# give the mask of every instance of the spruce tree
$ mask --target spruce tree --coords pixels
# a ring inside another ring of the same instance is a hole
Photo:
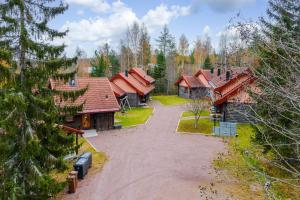
[[[160,51],[157,55],[157,64],[154,70],[154,78],[157,79],[165,78],[166,68],[166,60],[164,54],[161,52]]]
[[[211,60],[210,62],[210,58],[211,57],[207,56],[204,62],[204,66],[203,64],[204,69],[211,69],[212,67]]]
[[[120,66],[119,61],[115,52],[115,51],[112,50],[109,54],[109,59],[111,66],[111,75],[114,76],[118,73],[120,72]]]
[[[107,61],[106,61],[103,53],[98,53],[96,50],[95,54],[95,58],[91,61],[92,68],[93,67],[91,75],[94,77],[106,77],[108,68],[108,64]]]
[[[256,107],[256,117],[259,123],[256,129],[255,140],[262,144],[265,148],[265,152],[272,151],[277,157],[280,162],[289,162],[295,164],[299,163],[299,139],[299,129],[300,131],[299,120],[300,115],[299,108],[299,95],[300,97],[299,84],[300,77],[299,70],[300,56],[299,52],[300,40],[300,34],[299,30],[300,20],[300,0],[269,0],[268,19],[263,18],[261,22],[261,31],[256,35],[252,49],[257,53],[261,61],[259,66],[256,71],[256,75],[258,78],[258,85],[261,91],[258,95],[253,95],[257,102]],[[289,173],[294,170],[292,168]]]
[[[86,89],[75,92],[62,92],[49,89],[49,78],[67,81],[76,74],[76,70],[65,70],[75,62],[77,58],[67,59],[63,54],[65,46],[61,45],[56,46],[51,43],[55,38],[60,38],[66,35],[66,32],[59,32],[49,27],[48,22],[56,16],[63,13],[68,7],[60,1],[58,2],[46,0],[21,0],[15,1],[5,0],[0,2],[0,122],[0,149],[1,153],[0,166],[0,199],[46,199],[52,197],[61,189],[61,185],[49,176],[49,172],[53,169],[64,169],[64,156],[74,151],[74,138],[61,131],[58,125],[62,124],[65,114],[73,114],[81,108],[81,106],[58,107],[55,100],[71,102],[84,93]]]

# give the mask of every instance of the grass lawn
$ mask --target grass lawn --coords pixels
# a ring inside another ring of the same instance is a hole
[[[212,130],[214,122],[210,121],[210,119],[206,118],[201,118],[203,119],[199,119],[198,123],[198,127],[196,128],[194,128],[194,119],[188,120],[180,120],[180,122],[177,131],[180,132],[198,133],[207,134],[209,135],[212,134]],[[218,123],[215,124],[218,125]]]
[[[94,173],[98,172],[103,168],[104,164],[107,160],[108,159],[105,153],[103,152],[96,152],[94,148],[87,142],[85,138],[80,138],[79,143],[79,144],[83,144],[82,145],[79,151],[79,155],[83,153],[83,152],[87,152],[87,151],[92,153],[92,166],[89,170],[88,173],[89,175],[93,175]],[[75,160],[71,160],[73,161],[67,161],[67,169],[64,171],[59,171],[55,170],[51,172],[50,176],[52,177],[59,182],[62,183],[66,182],[66,179],[69,172],[73,170],[73,166],[75,162]]]
[[[152,96],[152,99],[155,100],[160,101],[160,103],[166,106],[178,105],[185,104],[191,101],[190,99],[187,99],[179,97],[175,95],[171,95],[167,96]]]
[[[188,111],[182,113],[182,117],[190,117],[195,115],[192,113],[193,112]],[[201,114],[201,116],[209,116],[210,115],[210,111],[208,110],[204,110]]]
[[[117,124],[119,124],[123,126],[123,127],[136,126],[134,125],[144,124],[152,114],[153,112],[153,108],[132,108],[130,111],[129,109],[124,113],[119,112],[115,114],[116,125]]]
[[[261,146],[251,143],[251,137],[255,134],[251,126],[247,124],[238,124],[237,131],[239,136],[235,138],[225,138],[228,142],[228,154],[219,156],[219,158],[214,161],[214,165],[218,171],[222,172],[221,175],[224,180],[231,180],[229,184],[225,184],[225,191],[232,195],[234,199],[244,200],[253,199],[253,200],[260,199],[264,199],[264,193],[263,186],[266,179],[253,171],[252,167],[254,167],[268,173],[272,176],[279,176],[286,177],[281,170],[271,167],[265,162],[261,160],[257,160],[257,158],[272,158],[272,154],[263,154]],[[274,192],[278,199],[284,199],[288,200],[295,199],[300,199],[299,189],[288,187],[287,184],[283,184],[278,182],[273,182],[271,189]],[[246,151],[251,153],[244,154]]]

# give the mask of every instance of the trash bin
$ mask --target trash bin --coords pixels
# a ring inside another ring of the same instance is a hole
[[[89,169],[92,165],[92,153],[90,152],[86,152],[84,153],[79,157],[82,158],[86,158],[88,161]]]
[[[74,170],[78,172],[78,177],[79,179],[83,179],[84,177],[87,173],[87,171],[89,167],[88,159],[83,157],[82,158],[80,157],[76,162],[74,165]]]
[[[76,179],[75,175],[68,175],[67,179],[69,187],[69,193],[75,193],[76,191],[76,183],[75,179]]]

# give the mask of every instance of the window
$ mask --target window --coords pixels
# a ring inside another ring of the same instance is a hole
[[[71,87],[72,86],[75,86],[76,82],[75,84],[75,79],[71,79],[69,83]]]
[[[188,93],[188,88],[186,86],[184,89],[184,93]]]

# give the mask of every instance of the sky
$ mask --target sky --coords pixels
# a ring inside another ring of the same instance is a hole
[[[177,44],[182,33],[188,38],[191,49],[197,37],[203,37],[208,34],[211,38],[213,47],[218,51],[218,43],[221,33],[225,32],[230,20],[239,13],[243,19],[255,21],[260,17],[265,15],[267,7],[267,0],[165,0],[115,0],[111,1],[107,0],[62,0],[69,5],[69,9],[64,14],[57,17],[51,22],[51,26],[60,30],[69,30],[68,34],[65,38],[54,41],[58,44],[64,43],[67,45],[66,52],[68,56],[74,55],[77,47],[83,49],[89,57],[93,56],[95,50],[105,43],[109,43],[114,48],[118,50],[120,39],[123,38],[127,29],[132,23],[137,22],[141,24],[144,23],[148,30],[151,39],[151,43],[153,50],[157,47],[155,40],[159,35],[164,25],[168,26],[172,35],[175,36]]]

